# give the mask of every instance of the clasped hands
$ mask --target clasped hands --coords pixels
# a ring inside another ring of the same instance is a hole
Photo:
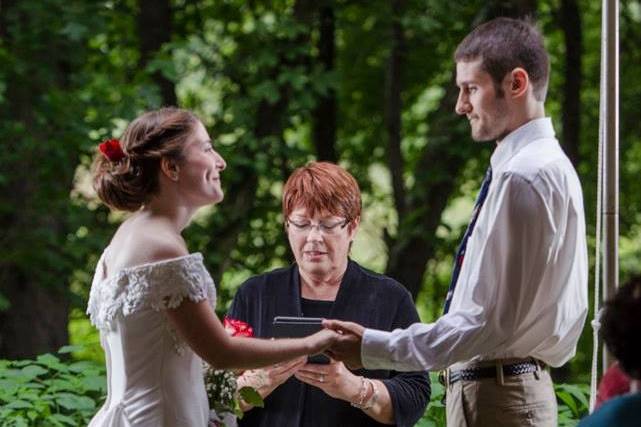
[[[352,402],[356,401],[361,384],[359,377],[351,373],[347,368],[356,369],[362,367],[360,352],[361,344],[364,328],[356,323],[334,320],[323,320],[323,327],[336,331],[337,336],[330,347],[323,352],[330,357],[330,364],[312,364],[306,363],[307,357],[298,358],[266,368],[247,371],[239,378],[239,386],[249,385],[255,388],[264,399],[275,389],[294,375],[299,381],[319,388],[332,397]]]
[[[338,336],[330,347],[324,352],[333,359],[344,362],[350,369],[357,369],[362,367],[361,352],[361,348],[362,340],[365,328],[357,323],[337,320],[323,320],[323,327],[333,330],[338,333]]]

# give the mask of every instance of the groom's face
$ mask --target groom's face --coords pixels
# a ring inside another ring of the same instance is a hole
[[[490,74],[483,70],[481,66],[481,60],[466,62],[462,61],[457,63],[456,82],[459,89],[459,95],[455,109],[457,114],[466,116],[470,124],[472,138],[476,141],[500,140],[509,133],[510,111],[504,92],[501,87],[497,87]]]

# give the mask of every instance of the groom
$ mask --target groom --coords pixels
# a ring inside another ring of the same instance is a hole
[[[431,324],[416,323],[408,328],[389,332],[367,329],[354,323],[329,320],[324,325],[344,333],[330,354],[352,367],[364,366],[368,369],[421,370],[445,370],[447,426],[556,426],[556,399],[547,366],[561,366],[572,357],[587,314],[587,255],[582,191],[576,172],[555,137],[551,119],[545,116],[544,105],[548,85],[549,61],[541,35],[531,23],[521,20],[499,18],[479,26],[462,41],[455,52],[456,82],[460,90],[455,112],[468,118],[474,141],[496,141],[496,147],[479,193],[471,220],[458,250],[443,316]]]

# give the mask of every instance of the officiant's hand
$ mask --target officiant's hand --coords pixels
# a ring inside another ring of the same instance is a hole
[[[289,361],[276,364],[266,368],[259,369],[247,370],[237,379],[238,389],[247,386],[253,387],[260,394],[263,399],[273,392],[276,388],[286,381],[300,368],[305,365],[308,356],[303,356]],[[246,411],[253,407],[250,405],[241,405],[241,410]]]
[[[305,383],[319,388],[331,397],[351,402],[358,401],[361,384],[361,379],[348,370],[344,363],[330,358],[330,364],[305,364],[294,374],[297,379]]]

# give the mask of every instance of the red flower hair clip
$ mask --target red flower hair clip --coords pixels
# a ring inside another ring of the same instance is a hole
[[[115,139],[109,139],[99,144],[99,150],[109,161],[114,162],[118,162],[126,156],[121,147],[119,140]]]

